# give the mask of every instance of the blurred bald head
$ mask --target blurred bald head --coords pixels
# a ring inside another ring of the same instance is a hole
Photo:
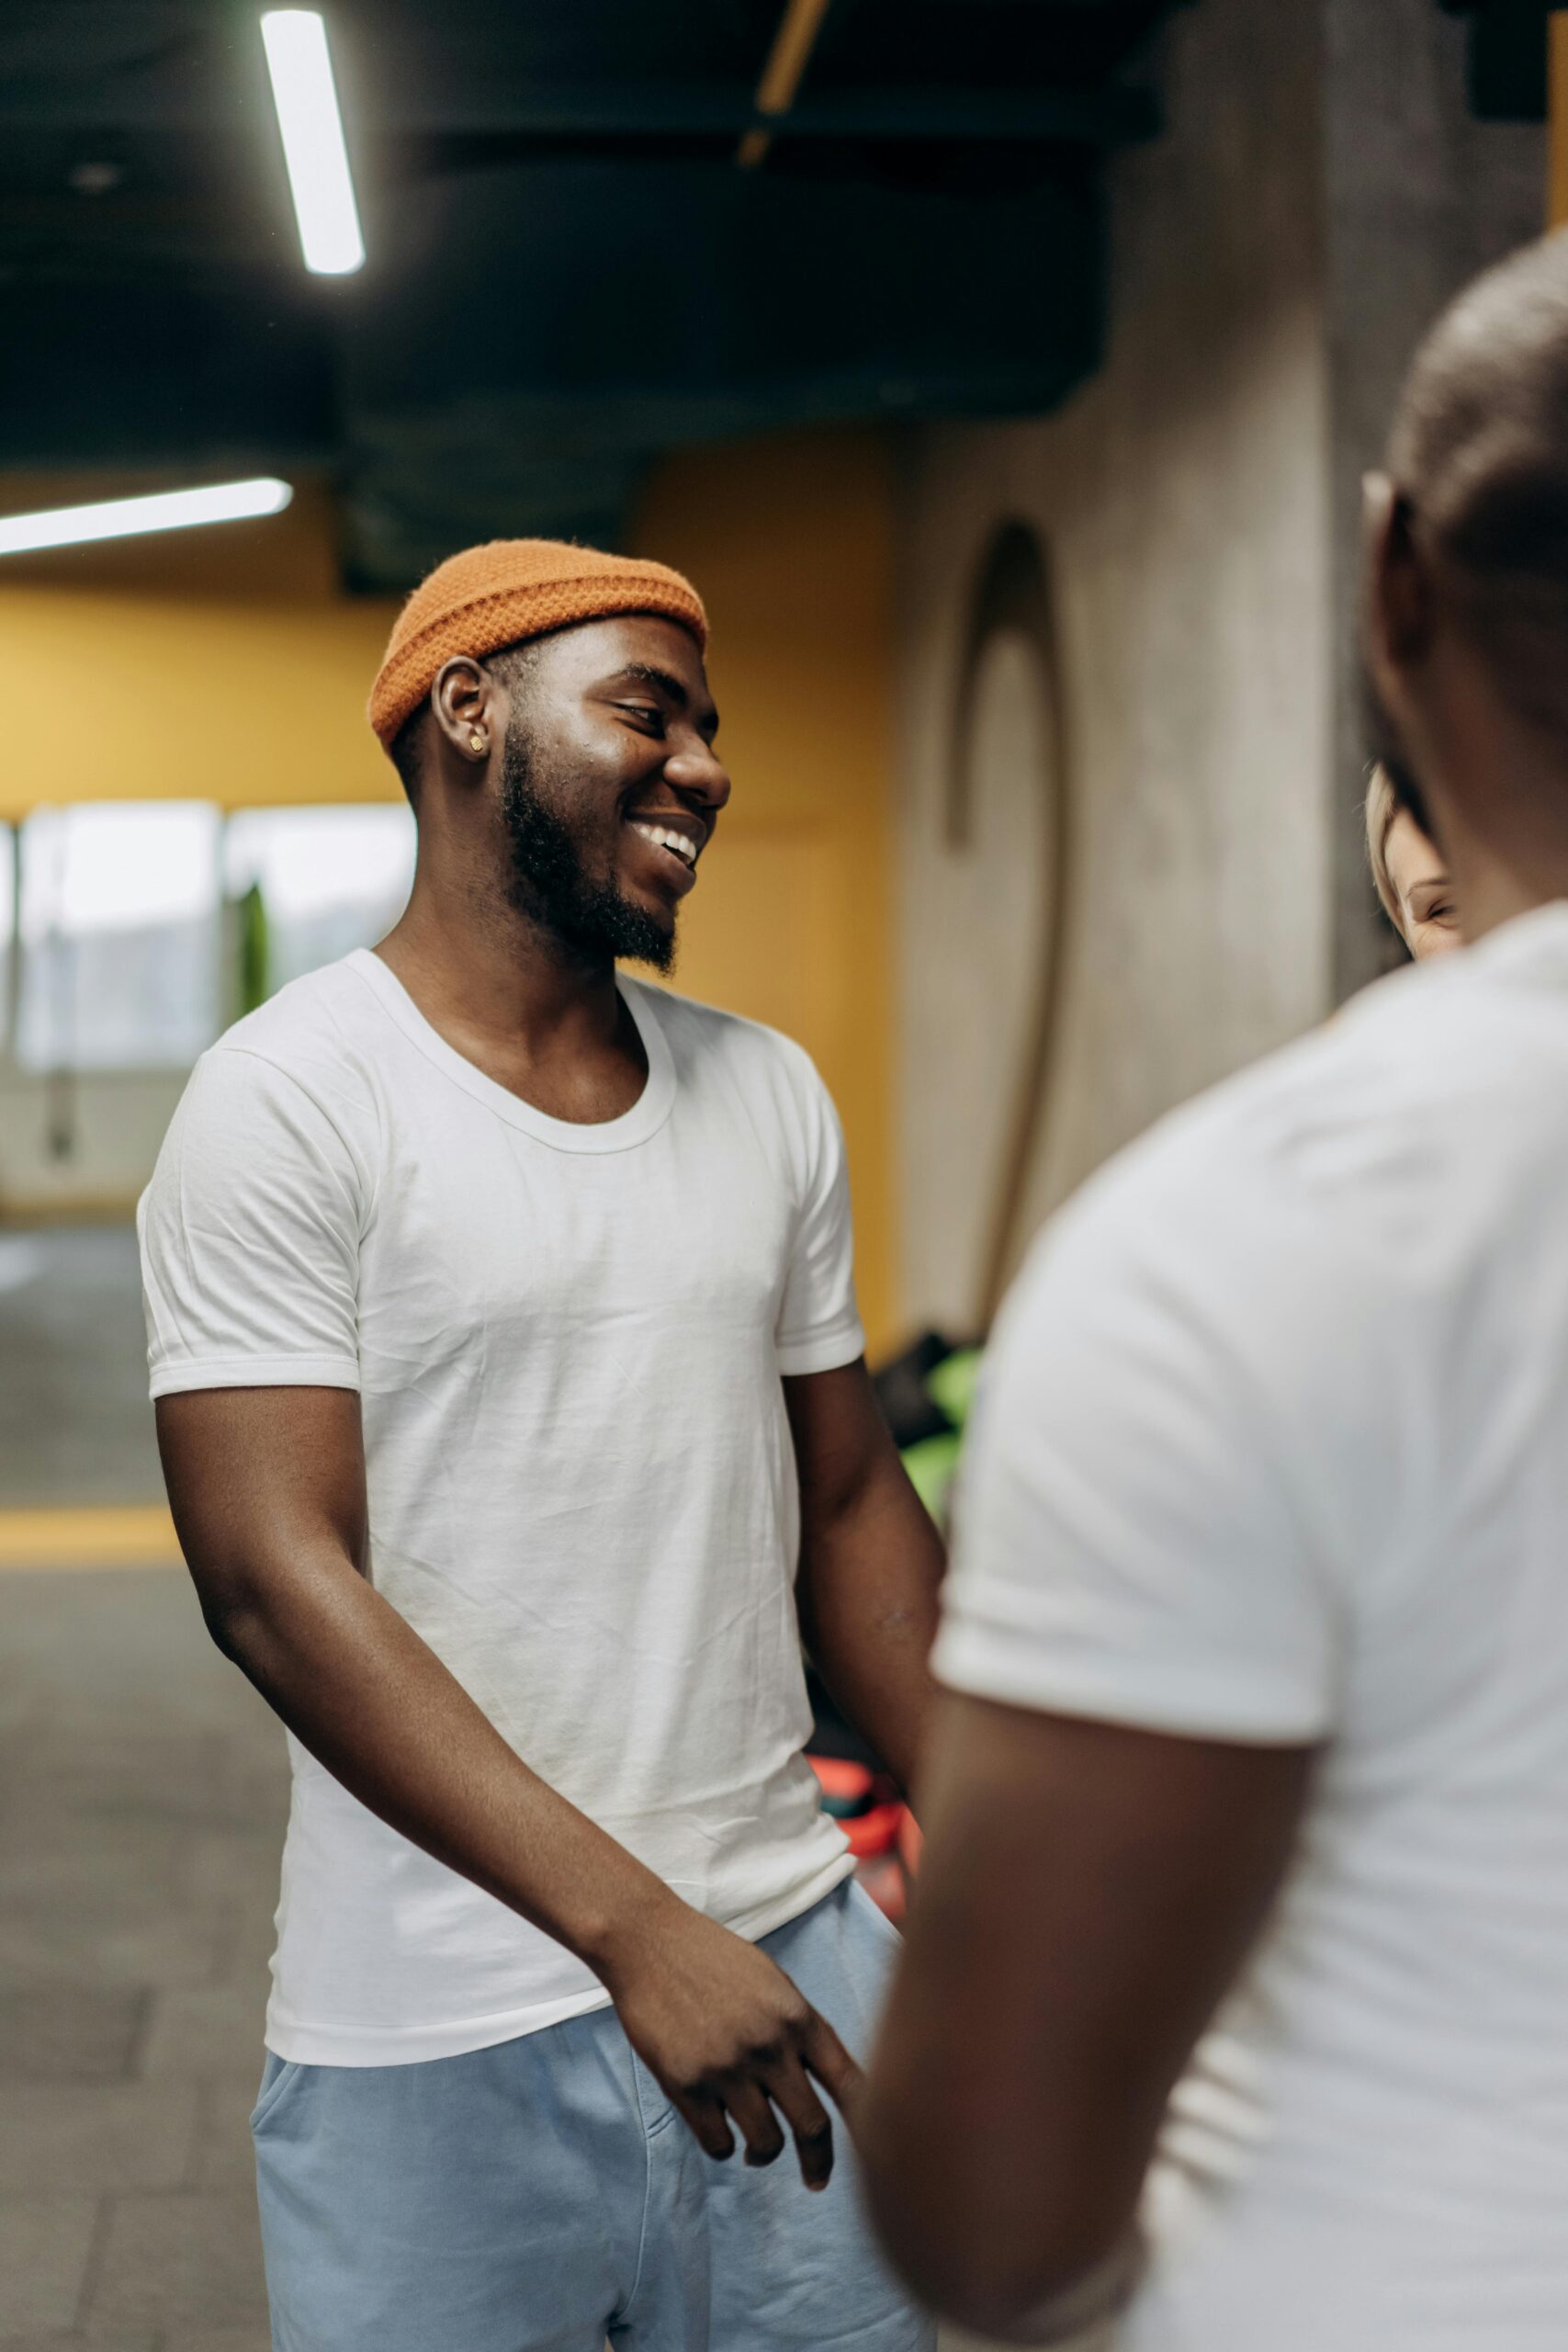
[[[1450,854],[1461,832],[1496,871],[1499,902],[1540,879],[1541,897],[1568,894],[1568,232],[1529,247],[1477,280],[1445,312],[1417,354],[1400,398],[1384,474],[1369,481],[1365,650],[1372,748],[1387,765],[1402,802]]]
[[[1527,249],[1479,279],[1453,304],[1424,344],[1406,381],[1390,444],[1389,473],[1444,577],[1443,583],[1521,713],[1568,740],[1568,232]]]

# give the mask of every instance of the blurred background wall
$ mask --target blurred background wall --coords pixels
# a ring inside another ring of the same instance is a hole
[[[1400,376],[1435,311],[1476,269],[1540,231],[1545,154],[1539,127],[1476,119],[1467,89],[1467,27],[1419,0],[1292,7],[1208,0],[1172,26],[1165,62],[1168,136],[1119,160],[1111,178],[1107,354],[1099,373],[1047,420],[921,427],[901,451],[898,561],[902,1300],[907,1316],[963,1331],[981,1328],[1039,1220],[1109,1155],[1168,1109],[1305,1028],[1389,963],[1393,945],[1370,893],[1359,813],[1364,783],[1354,639],[1359,475],[1378,462]],[[998,535],[1020,524],[1032,537],[1048,589],[1045,651],[1006,617],[979,656],[966,834],[953,827],[954,712],[974,652],[972,617]]]

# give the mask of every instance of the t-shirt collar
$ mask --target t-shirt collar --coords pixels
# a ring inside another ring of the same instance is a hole
[[[657,1011],[659,992],[617,972],[616,984],[640,1035],[649,1064],[646,1085],[635,1104],[615,1120],[585,1125],[553,1118],[502,1086],[455,1049],[427,1021],[389,966],[372,950],[359,949],[346,958],[404,1036],[457,1085],[506,1123],[557,1150],[582,1154],[615,1152],[633,1148],[649,1139],[667,1121],[676,1095],[674,1061]]]

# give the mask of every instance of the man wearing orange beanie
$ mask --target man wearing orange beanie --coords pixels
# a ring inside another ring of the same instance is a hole
[[[826,1679],[907,1784],[926,1714],[939,1547],[875,1411],[854,1300],[843,1148],[834,1111],[807,1056],[778,1035],[618,974],[618,957],[670,967],[678,919],[728,800],[696,591],[665,567],[538,540],[479,547],[438,568],[400,616],[369,707],[419,817],[419,868],[408,911],[383,944],[294,983],[228,1035],[195,1072],[141,1213],[153,1389],[172,1502],[213,1635],[288,1724],[295,1777],[262,2091],[254,2121],[275,2345],[290,2352],[598,2352],[605,2338],[652,2352],[925,2352],[932,2338],[869,2244],[828,2103],[849,2114],[895,1938],[852,1882],[842,1835],[816,1805],[796,1609]]]

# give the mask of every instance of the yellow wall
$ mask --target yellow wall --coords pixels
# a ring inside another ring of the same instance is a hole
[[[873,432],[810,432],[682,454],[660,462],[647,488],[637,523],[637,546],[690,573],[704,595],[712,628],[708,667],[721,717],[720,741],[735,794],[682,917],[678,987],[786,1030],[812,1052],[841,1111],[854,1190],[861,1299],[874,1352],[897,1337],[891,1086],[891,639],[892,485],[887,447]]]
[[[677,456],[656,468],[640,509],[638,543],[693,573],[713,619],[712,670],[736,791],[702,883],[684,911],[679,986],[790,1031],[813,1053],[841,1108],[854,1180],[863,1303],[874,1348],[895,1336],[890,1088],[889,721],[891,494],[886,451],[875,435],[853,431],[794,435]],[[7,560],[0,568],[0,819],[19,817],[42,801],[196,797],[229,806],[398,798],[399,786],[362,717],[394,606],[338,592],[329,498],[307,481],[282,517]],[[0,478],[0,512],[127,493],[157,482]]]
[[[400,798],[401,787],[364,721],[364,701],[380,659],[395,605],[344,597],[336,587],[330,507],[321,490],[307,482],[282,516],[5,560],[0,568],[0,707],[5,711],[0,818],[17,818],[41,802],[107,798],[199,797],[227,806]],[[0,509],[14,511],[131,492],[141,484],[0,480]]]

